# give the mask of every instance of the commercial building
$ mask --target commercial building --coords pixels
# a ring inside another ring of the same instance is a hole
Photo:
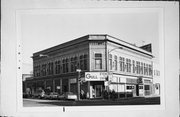
[[[159,64],[158,64],[155,62],[153,62],[153,88],[154,86],[153,94],[157,96],[160,96],[160,92],[161,94],[160,89],[161,88],[160,85],[161,81],[160,76],[160,71]]]
[[[64,92],[72,92],[77,94],[78,90],[78,82],[80,82],[80,90],[84,92],[88,98],[101,98],[104,90],[117,92],[120,94],[120,98],[124,94],[130,93],[134,96],[147,96],[152,95],[153,91],[153,57],[152,53],[144,49],[109,35],[88,35],[81,37],[65,43],[37,52],[33,54],[33,79],[26,81],[26,87],[34,91],[39,88],[43,89],[47,89],[53,92],[63,93]],[[77,69],[79,69],[80,74],[78,75]],[[80,77],[78,80],[78,76]]]

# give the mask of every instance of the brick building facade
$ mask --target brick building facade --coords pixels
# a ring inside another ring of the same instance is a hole
[[[102,92],[105,90],[118,92],[120,94],[130,93],[134,96],[141,96],[152,95],[153,81],[153,57],[152,53],[145,50],[141,48],[116,38],[109,35],[87,35],[77,39],[55,46],[33,54],[33,72],[34,74],[33,79],[26,81],[26,86],[32,90],[33,93],[36,89],[40,88],[44,89],[48,89],[52,92],[56,92],[60,93],[69,92],[77,93],[77,80],[78,74],[76,70],[81,68],[80,77],[80,89],[84,91],[88,98],[102,98]]]

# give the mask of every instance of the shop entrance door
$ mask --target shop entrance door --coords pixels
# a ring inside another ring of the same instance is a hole
[[[145,87],[145,96],[150,95],[151,94],[150,85],[144,85]]]
[[[136,85],[136,96],[139,96],[139,85]]]
[[[102,97],[102,85],[95,85],[95,97],[98,98]]]

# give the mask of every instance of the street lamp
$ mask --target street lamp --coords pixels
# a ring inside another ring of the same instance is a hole
[[[80,80],[79,82],[80,78],[80,75],[81,69],[76,69],[77,73],[78,71],[77,84],[77,99],[79,102],[80,98]]]
[[[114,48],[110,50],[108,50],[107,61],[107,66],[108,78],[108,94],[109,92],[109,76],[110,72],[109,65],[109,54],[113,51],[117,49],[123,49],[123,47],[117,47],[115,48]],[[119,97],[119,96],[118,95],[118,97]]]

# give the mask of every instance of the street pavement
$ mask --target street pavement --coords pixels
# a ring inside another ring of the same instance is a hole
[[[86,99],[78,101],[61,100],[52,100],[36,99],[30,99],[24,98],[23,101],[23,106],[26,107],[31,107],[48,106],[104,106],[108,105],[106,106],[115,105],[159,105],[160,103],[160,97],[146,97],[148,98],[140,97],[135,97],[131,98],[123,98],[116,100],[110,100],[96,99],[88,100]]]

